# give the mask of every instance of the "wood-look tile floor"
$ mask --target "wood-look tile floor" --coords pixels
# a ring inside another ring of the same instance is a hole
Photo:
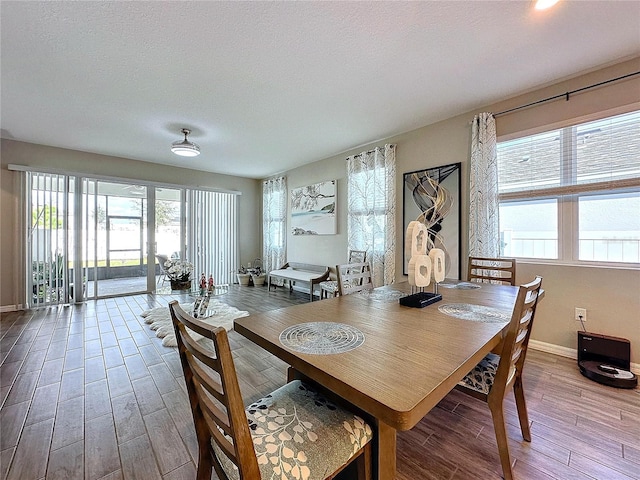
[[[0,479],[195,479],[196,442],[179,360],[175,349],[164,347],[138,315],[148,308],[167,304],[171,296],[140,295],[88,302],[82,305],[1,314],[0,327]],[[519,479],[640,479],[640,390],[614,390],[581,377],[573,360],[530,350],[525,369],[525,386],[533,439],[530,444],[522,440],[511,395],[506,402],[508,429],[515,476]],[[501,472],[489,409],[484,404],[454,390],[413,429],[398,435],[398,480],[435,479],[500,479]],[[229,336],[245,402],[249,402],[285,383],[286,364],[232,331]],[[220,300],[254,313],[308,301],[306,295],[281,289],[268,293],[266,288],[233,286]]]

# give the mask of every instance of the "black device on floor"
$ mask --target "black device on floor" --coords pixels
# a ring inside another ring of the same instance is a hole
[[[599,383],[619,388],[633,388],[637,386],[637,376],[630,369],[630,342],[626,339],[587,332],[578,331],[578,365],[582,374],[586,377]]]

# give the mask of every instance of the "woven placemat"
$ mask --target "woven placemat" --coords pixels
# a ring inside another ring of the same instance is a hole
[[[291,326],[284,330],[280,335],[279,339],[282,345],[290,349],[301,353],[314,354],[332,354],[343,353],[355,349],[364,343],[365,338],[363,333],[358,329],[349,325],[339,323],[327,322],[310,322]]]
[[[382,291],[373,289],[375,290],[363,290],[357,293],[361,296],[369,299],[375,301],[390,302],[394,302],[403,297],[409,295],[406,293],[401,291],[393,290],[384,290]]]
[[[493,322],[500,323],[509,321],[511,316],[510,312],[506,312],[496,308],[472,304],[456,303],[454,304],[445,304],[438,307],[439,311],[450,316],[466,320],[485,322]]]
[[[445,288],[458,289],[480,289],[481,287],[482,286],[477,283],[465,282],[459,282],[457,283],[441,283],[440,282],[439,287]]]

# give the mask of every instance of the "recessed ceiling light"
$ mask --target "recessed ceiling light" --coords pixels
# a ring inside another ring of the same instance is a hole
[[[182,129],[182,133],[183,133],[185,137],[183,141],[179,141],[173,142],[171,147],[171,151],[179,156],[192,157],[196,156],[200,154],[200,148],[196,143],[191,142],[187,139],[187,135],[192,132],[188,129]]]
[[[556,4],[559,0],[537,0],[535,4],[535,9],[538,10],[544,10],[549,8]]]

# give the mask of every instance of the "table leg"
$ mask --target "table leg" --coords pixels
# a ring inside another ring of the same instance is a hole
[[[376,432],[377,448],[374,448],[374,478],[380,480],[394,480],[396,476],[396,430],[382,421],[376,419],[376,424],[377,430]]]

